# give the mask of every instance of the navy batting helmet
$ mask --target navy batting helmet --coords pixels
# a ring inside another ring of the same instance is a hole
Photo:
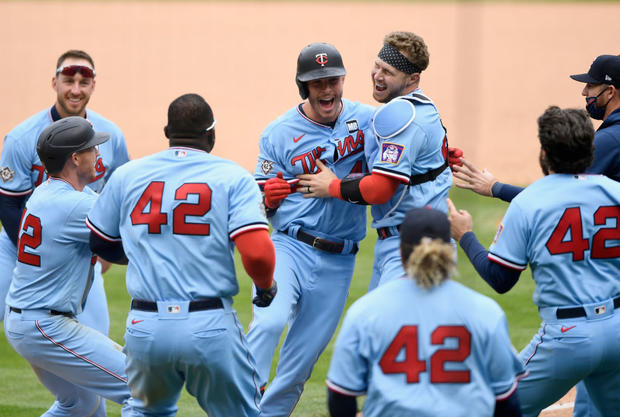
[[[341,76],[346,74],[341,55],[335,47],[327,43],[319,42],[310,44],[303,48],[298,57],[297,63],[296,82],[299,89],[300,96],[305,100],[308,96],[308,90],[305,83],[309,81],[323,78]]]
[[[39,156],[48,173],[56,173],[62,170],[67,159],[72,153],[84,150],[100,144],[108,140],[110,136],[109,133],[101,132],[95,132],[91,124],[87,119],[76,116],[72,116],[58,120],[43,130],[39,136],[36,149]]]

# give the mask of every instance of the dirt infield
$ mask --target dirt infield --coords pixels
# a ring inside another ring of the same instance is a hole
[[[0,2],[0,34],[3,63],[0,68],[2,98],[0,128],[3,135],[26,117],[53,103],[54,97],[49,85],[57,56],[69,47],[88,50],[95,59],[98,73],[97,88],[89,106],[116,122],[125,132],[132,157],[142,156],[167,147],[162,132],[168,103],[178,95],[189,92],[201,93],[213,106],[218,121],[215,153],[235,160],[250,170],[254,168],[260,131],[276,116],[300,101],[293,81],[297,54],[304,45],[316,40],[331,42],[341,50],[348,70],[345,94],[348,98],[371,103],[369,71],[384,34],[395,29],[413,30],[426,38],[431,54],[431,65],[422,77],[422,87],[436,101],[447,125],[451,143],[464,148],[467,157],[509,181],[527,183],[539,177],[535,120],[548,104],[583,107],[579,84],[569,79],[568,74],[585,71],[594,57],[602,53],[619,53],[616,18],[620,12],[620,4],[546,4],[314,3],[142,2]]]

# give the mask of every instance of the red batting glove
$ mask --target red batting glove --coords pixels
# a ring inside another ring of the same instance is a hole
[[[460,160],[463,156],[463,152],[461,149],[454,147],[448,147],[448,160],[450,168],[452,169],[454,165],[461,166],[463,165],[462,161]]]
[[[267,180],[264,187],[265,199],[265,205],[270,208],[274,209],[280,206],[282,200],[286,198],[291,192],[291,187],[287,181],[283,180],[283,176],[282,172],[278,172],[276,178],[271,178]]]

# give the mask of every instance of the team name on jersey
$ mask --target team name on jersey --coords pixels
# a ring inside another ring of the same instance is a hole
[[[350,135],[343,139],[337,141],[333,157],[334,162],[341,159],[345,158],[363,151],[364,141],[364,136],[363,131],[357,130],[355,133],[355,137]],[[326,151],[325,147],[318,146],[311,150],[295,156],[291,160],[291,165],[295,167],[298,163],[305,173],[312,173],[316,171],[316,160]]]

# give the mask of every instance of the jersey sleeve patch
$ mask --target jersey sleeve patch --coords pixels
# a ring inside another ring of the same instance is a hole
[[[415,118],[416,111],[414,106],[410,101],[402,99],[394,99],[385,105],[379,108],[375,114],[373,120],[373,129],[378,138],[384,139],[388,139],[397,135],[407,128]]]
[[[343,387],[334,383],[329,380],[326,380],[326,384],[330,390],[337,392],[337,393],[349,396],[361,396],[366,394],[366,390],[354,390],[346,388]]]
[[[405,148],[403,145],[387,142],[383,142],[381,149],[381,159],[380,157],[381,162],[390,163],[396,165],[398,164]]]
[[[14,177],[15,171],[11,170],[9,166],[5,166],[7,167],[2,167],[0,170],[0,179],[2,179],[2,182],[7,182],[11,181]]]
[[[488,254],[488,258],[489,260],[514,270],[522,271],[526,269],[527,265],[518,264],[507,260],[496,255],[490,252]]]

